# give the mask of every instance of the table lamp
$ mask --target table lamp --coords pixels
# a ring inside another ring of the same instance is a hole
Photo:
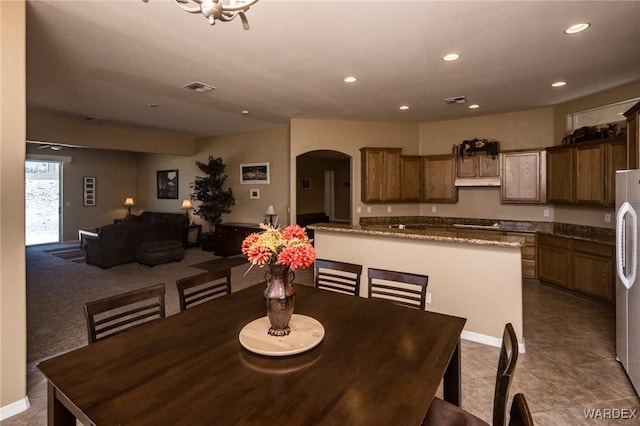
[[[265,213],[265,215],[269,216],[269,224],[272,225],[273,225],[273,216],[277,215],[276,214],[275,208],[273,205],[269,205],[266,210]]]
[[[134,201],[132,197],[127,197],[124,203],[124,206],[128,208],[128,211],[126,217],[130,217],[131,215],[131,207],[135,205]]]
[[[186,216],[189,223],[191,224],[191,221],[189,215],[189,210],[193,208],[193,207],[190,200],[188,199],[184,199],[182,202],[181,209],[186,211],[185,212]]]

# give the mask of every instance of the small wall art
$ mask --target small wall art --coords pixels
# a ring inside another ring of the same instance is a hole
[[[240,164],[240,180],[241,184],[270,184],[270,171],[269,162],[261,162],[259,163],[246,163]]]
[[[301,177],[301,189],[304,190],[310,190],[311,188],[311,178],[307,177]]]
[[[250,189],[250,199],[260,199],[260,190],[258,189]]]
[[[157,171],[157,199],[178,199],[178,170],[164,170],[160,171]]]
[[[83,179],[83,206],[91,207],[96,206],[96,177],[90,176],[84,176]]]

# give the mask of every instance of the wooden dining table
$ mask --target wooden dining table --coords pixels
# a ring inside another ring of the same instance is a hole
[[[50,425],[75,425],[75,419],[90,425],[420,425],[442,381],[445,400],[460,405],[460,336],[466,320],[462,318],[398,306],[390,302],[345,295],[296,284],[296,312],[321,322],[325,335],[318,345],[299,354],[287,356],[258,355],[239,344],[239,334],[245,325],[266,314],[263,296],[264,285],[259,284],[89,345],[41,362],[38,366],[48,380],[48,417]]]

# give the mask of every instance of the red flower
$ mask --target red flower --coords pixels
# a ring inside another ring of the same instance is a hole
[[[287,265],[293,270],[301,268],[307,268],[315,261],[316,253],[312,245],[307,243],[301,245],[285,247],[278,256],[277,260],[278,264]]]
[[[268,248],[262,247],[258,245],[254,245],[248,248],[248,252],[246,254],[248,259],[252,264],[256,264],[261,266],[269,263],[272,256],[272,252]]]
[[[284,228],[282,231],[283,238],[287,240],[294,239],[306,240],[307,236],[305,232],[305,229],[301,227],[297,224],[293,224]]]
[[[258,241],[259,237],[258,233],[252,233],[245,238],[242,243],[242,253],[246,255],[247,255],[250,248],[250,247]]]

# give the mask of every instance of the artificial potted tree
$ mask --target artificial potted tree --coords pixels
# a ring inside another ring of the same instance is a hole
[[[223,214],[227,214],[231,212],[231,208],[235,203],[235,199],[231,188],[222,189],[227,177],[224,173],[225,165],[221,157],[215,158],[210,154],[207,163],[196,161],[195,164],[206,176],[196,176],[195,181],[190,184],[190,188],[194,190],[190,196],[191,200],[201,203],[194,208],[193,214],[197,215],[209,224],[209,231],[204,233],[201,244],[203,250],[210,251],[214,249],[213,245],[214,243],[213,233],[215,226],[221,222]]]

